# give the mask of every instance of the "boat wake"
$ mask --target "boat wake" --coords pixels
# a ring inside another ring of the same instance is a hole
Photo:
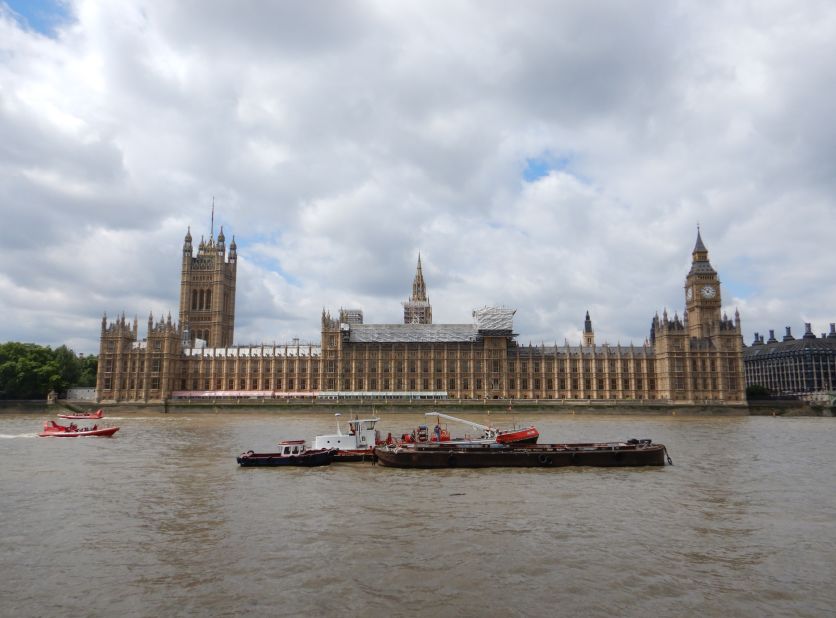
[[[0,434],[0,439],[28,438],[33,438],[38,437],[38,433],[28,433],[24,434],[14,434],[16,435],[8,434]]]

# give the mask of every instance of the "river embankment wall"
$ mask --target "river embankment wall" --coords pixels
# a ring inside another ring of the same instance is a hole
[[[752,416],[791,416],[832,417],[836,415],[833,408],[813,405],[803,401],[766,401],[737,405],[681,404],[676,403],[567,401],[509,400],[387,401],[376,400],[372,402],[342,401],[330,402],[239,399],[241,400],[181,400],[162,402],[133,402],[93,404],[89,402],[60,400],[48,405],[46,401],[0,402],[0,410],[43,411],[57,407],[65,407],[72,410],[89,409],[94,406],[126,413],[151,413],[172,414],[195,413],[262,413],[266,412],[328,414],[337,411],[347,414],[413,414],[421,410],[437,410],[452,414],[515,413],[557,415],[668,416],[696,416],[719,417]]]

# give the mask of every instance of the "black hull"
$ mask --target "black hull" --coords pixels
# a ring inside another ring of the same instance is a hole
[[[664,466],[666,459],[665,445],[657,444],[637,446],[631,445],[568,445],[543,445],[527,447],[489,448],[453,448],[399,449],[377,448],[376,452],[379,465],[402,468],[477,468],[500,467],[533,467],[546,468],[576,466],[619,467]]]
[[[334,451],[326,451],[289,456],[283,456],[279,453],[248,453],[237,457],[237,463],[243,467],[315,467],[329,465],[334,461]]]

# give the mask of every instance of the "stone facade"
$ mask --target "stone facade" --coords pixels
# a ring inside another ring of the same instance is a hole
[[[149,317],[146,339],[139,341],[137,323],[128,324],[123,315],[112,323],[102,322],[97,394],[100,401],[159,401],[174,397],[254,397],[258,398],[362,396],[367,399],[410,398],[664,401],[682,403],[741,404],[744,398],[743,349],[739,315],[732,320],[721,314],[720,282],[698,232],[691,269],[685,280],[685,310],[684,317],[654,316],[649,337],[642,346],[596,345],[591,318],[587,312],[580,345],[544,346],[520,345],[513,330],[514,309],[486,308],[473,311],[471,324],[434,324],[419,257],[411,298],[404,303],[404,324],[364,324],[361,310],[343,310],[335,317],[322,310],[320,343],[237,347],[232,345],[236,257],[234,241],[225,261],[222,237],[201,244],[197,257],[192,257],[190,233],[184,243],[179,325]]]
[[[184,240],[181,273],[179,323],[183,326],[186,337],[193,347],[200,340],[205,346],[215,348],[232,346],[234,330],[237,249],[234,237],[230,245],[228,258],[226,253],[224,232],[222,227],[216,241],[210,234],[209,240],[200,242],[197,255],[193,255],[192,238],[189,229]]]

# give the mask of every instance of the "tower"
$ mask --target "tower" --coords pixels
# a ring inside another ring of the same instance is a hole
[[[432,324],[432,309],[427,296],[425,282],[423,277],[420,253],[419,253],[416,271],[412,287],[412,295],[408,301],[403,302],[404,312],[404,324]]]
[[[594,347],[594,331],[592,327],[591,317],[590,319],[589,311],[587,310],[585,318],[584,326],[583,339],[583,345],[586,347]]]
[[[237,256],[237,247],[233,236],[228,255],[222,226],[216,241],[211,231],[208,242],[201,239],[196,256],[194,255],[190,227],[185,236],[182,257],[179,315],[180,326],[189,334],[189,343],[194,345],[196,338],[205,341],[208,347],[222,347],[231,346],[233,342]]]
[[[689,337],[703,338],[715,333],[721,320],[721,302],[720,283],[717,273],[710,264],[708,257],[708,252],[703,242],[698,228],[696,243],[692,253],[692,265],[685,282],[685,291],[688,331]]]

